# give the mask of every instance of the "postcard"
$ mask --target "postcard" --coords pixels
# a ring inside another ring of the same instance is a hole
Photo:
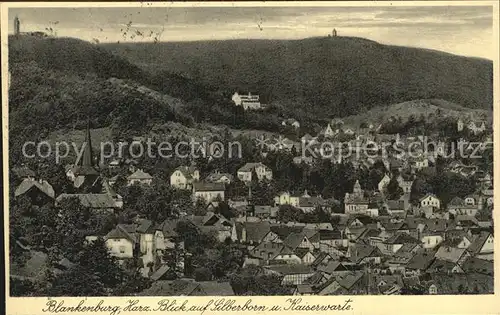
[[[442,314],[493,314],[498,312],[498,249],[494,240],[498,179],[498,153],[499,4],[495,1],[296,2],[107,2],[1,3],[2,72],[3,184],[7,314],[141,314],[184,313],[197,314]]]

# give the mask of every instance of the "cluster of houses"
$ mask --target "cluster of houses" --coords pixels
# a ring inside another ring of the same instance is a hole
[[[343,201],[310,195],[307,190],[302,193],[280,192],[270,204],[255,205],[250,198],[226,198],[226,186],[232,182],[273,181],[272,168],[259,162],[245,164],[234,174],[219,172],[203,175],[195,165],[177,167],[170,176],[170,185],[176,189],[192,191],[193,203],[200,199],[210,206],[216,206],[218,202],[225,201],[240,214],[236,218],[228,219],[207,206],[207,214],[200,216],[186,214],[160,222],[137,218],[133,224],[119,224],[103,236],[111,255],[123,262],[134,257],[138,249],[143,266],[142,273],[155,282],[144,294],[167,295],[171,292],[188,295],[214,294],[214,281],[198,282],[191,279],[165,280],[172,265],[165,261],[165,252],[175,248],[184,250],[183,244],[178,242],[176,227],[180,221],[191,225],[202,233],[211,233],[222,243],[228,239],[247,249],[244,266],[258,265],[261,273],[281,276],[283,285],[297,295],[379,294],[401,294],[415,290],[429,294],[458,293],[458,284],[464,292],[492,293],[493,279],[493,237],[491,220],[478,215],[484,208],[493,206],[492,176],[475,168],[472,172],[481,183],[476,193],[461,198],[456,196],[444,206],[435,194],[429,193],[412,203],[410,197],[415,174],[431,169],[429,156],[408,159],[390,156],[370,161],[368,166],[380,160],[386,168],[386,173],[377,186],[377,191],[366,191],[356,179],[351,191],[345,194]],[[119,211],[123,206],[123,198],[112,189],[118,178],[104,179],[95,166],[89,130],[87,130],[85,149],[80,159],[66,168],[66,175],[72,182],[77,193],[56,195],[51,185],[26,168],[14,169],[22,181],[15,191],[15,197],[28,196],[35,205],[53,201],[56,205],[66,198],[77,197],[83,206],[100,211]],[[278,218],[279,208],[288,205],[308,214],[319,208],[333,218],[328,222],[316,223],[280,222]],[[151,185],[153,177],[130,161],[126,164],[131,174],[126,178],[127,185]],[[402,196],[396,199],[389,199],[387,188],[393,177],[402,191]],[[453,160],[447,167],[449,171],[462,173],[469,167]],[[176,272],[183,275],[185,251],[176,263]],[[215,283],[225,290],[218,295],[233,295],[229,283]],[[324,136],[339,134],[329,125],[324,132]],[[344,213],[332,213],[343,202]],[[90,241],[99,235],[92,235],[86,238]],[[309,136],[308,141],[316,140]]]

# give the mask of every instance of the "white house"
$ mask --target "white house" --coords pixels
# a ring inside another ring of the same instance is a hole
[[[261,109],[262,107],[259,95],[254,95],[249,92],[247,95],[241,95],[237,92],[235,92],[232,97],[232,101],[234,102],[236,106],[242,106],[245,110],[254,109],[252,110]]]
[[[270,168],[263,164],[259,162],[260,163],[247,163],[239,169],[238,169],[237,173],[237,177],[242,181],[247,183],[252,181],[252,173],[254,170],[257,175],[259,181],[266,179],[268,180],[272,180],[272,175],[273,177],[272,171]]]
[[[215,203],[219,197],[223,201],[225,197],[224,195],[225,191],[225,185],[222,183],[220,183],[194,182],[193,185],[193,198],[195,202],[199,199],[201,199],[208,204],[209,203]]]
[[[136,224],[118,224],[115,229],[112,230],[104,237],[105,243],[109,251],[110,255],[115,257],[118,259],[125,259],[134,257],[134,248],[138,242],[136,234]]]
[[[433,194],[427,194],[419,200],[421,208],[422,207],[430,206],[432,207],[440,209],[440,200]]]
[[[205,180],[207,182],[216,182],[220,183],[229,184],[234,180],[233,175],[232,175],[228,173],[221,173],[218,171],[216,171],[208,176]]]
[[[170,186],[180,189],[191,189],[193,182],[197,182],[200,178],[200,174],[198,170],[194,167],[181,166],[176,169],[171,175],[170,180]]]

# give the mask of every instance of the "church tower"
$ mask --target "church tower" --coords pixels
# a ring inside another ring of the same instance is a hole
[[[332,32],[332,36],[335,37],[337,36],[337,32],[335,28],[334,28]]]
[[[356,180],[356,182],[353,189],[353,195],[358,196],[363,196],[363,190],[362,190],[360,185],[359,180]]]
[[[90,131],[90,121],[89,119],[87,126],[86,134],[84,143],[82,144],[83,148],[83,154],[80,156],[78,156],[74,167],[72,171],[74,175],[73,183],[75,188],[76,188],[82,192],[89,193],[95,193],[101,191],[101,184],[99,180],[100,174],[94,164],[95,161],[92,146]]]
[[[20,21],[18,17],[16,16],[14,19],[14,35],[16,35],[16,36],[20,34]]]

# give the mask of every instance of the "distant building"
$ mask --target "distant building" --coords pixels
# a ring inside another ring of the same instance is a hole
[[[187,167],[189,166],[180,166],[173,172],[170,178],[170,186],[180,189],[191,189],[193,182],[197,182],[200,178],[200,174],[198,170],[193,166]]]
[[[53,201],[55,197],[54,189],[47,181],[43,180],[36,180],[32,178],[25,178],[21,183],[15,190],[15,197],[28,196],[33,204],[40,205]]]
[[[199,199],[201,199],[208,204],[211,203],[216,203],[219,197],[222,201],[224,200],[225,186],[223,183],[216,183],[198,182],[193,184],[193,199],[195,202]]]
[[[337,30],[334,28],[332,32],[332,36],[335,37],[337,36]]]
[[[246,110],[252,109],[253,110],[261,109],[262,107],[259,95],[254,95],[249,92],[247,95],[241,95],[237,92],[235,92],[232,97],[232,101],[234,102],[236,106],[241,106]]]
[[[272,180],[272,175],[273,177],[272,171],[270,168],[265,165],[261,163],[246,163],[246,164],[239,169],[238,168],[237,175],[238,177],[241,181],[246,182],[251,182],[252,180],[252,171],[256,170],[255,171],[257,175],[259,181],[266,179],[268,180]]]
[[[152,181],[153,177],[149,174],[140,169],[138,169],[132,174],[127,177],[127,185],[130,186],[137,183],[140,184],[146,185],[150,185]]]
[[[364,191],[361,189],[359,181],[357,180],[353,188],[353,193],[346,193],[344,200],[345,208],[345,214],[365,214],[368,208],[369,202],[364,196]]]
[[[296,119],[290,118],[289,119],[283,120],[282,123],[283,126],[290,126],[296,128],[294,129],[300,128],[300,124]]]
[[[19,35],[20,33],[20,21],[18,17],[16,16],[14,19],[14,35]]]

